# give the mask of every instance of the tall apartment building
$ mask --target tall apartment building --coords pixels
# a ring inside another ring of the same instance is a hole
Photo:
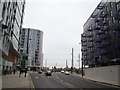
[[[18,61],[18,57],[20,57],[20,55],[18,51],[19,37],[19,33],[22,27],[23,19],[24,10],[25,6],[25,0],[18,0],[20,1],[16,0],[12,1],[13,0],[0,0],[0,25],[3,26],[1,25],[5,25],[8,27],[5,29],[4,30],[1,26],[0,29],[0,51],[2,55],[0,55],[0,69],[1,69],[0,71],[3,71],[4,74],[4,70],[9,70],[7,71],[14,69],[16,69],[17,61]]]
[[[120,64],[120,1],[118,0],[115,2],[108,2],[104,0],[102,1],[101,1],[89,18],[86,22],[83,27],[84,27],[84,31],[82,35],[81,34],[82,50],[82,60],[84,63],[84,65],[89,65],[90,67],[94,67],[98,65],[101,66],[116,64]]]
[[[42,50],[43,42],[43,32],[39,30],[35,29],[28,28],[24,28],[21,30],[20,39],[20,51],[23,56],[20,61],[21,67],[25,67],[26,66],[30,67],[35,66],[43,66],[43,54]],[[28,56],[27,61],[26,58],[24,58],[27,54]]]

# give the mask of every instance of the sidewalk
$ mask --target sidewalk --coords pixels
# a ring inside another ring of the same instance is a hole
[[[84,74],[83,78],[81,74],[73,73],[73,75],[77,76],[90,81],[99,83],[104,84],[118,88],[120,88],[120,86],[108,83],[98,81],[87,78]]]
[[[35,87],[33,85],[31,79],[29,75],[29,72],[28,72],[26,77],[25,78],[24,73],[20,75],[22,76],[20,78],[19,76],[19,72],[16,72],[16,74],[9,74],[5,76],[4,74],[2,77],[2,88],[27,88],[27,90],[31,90],[31,89]],[[33,90],[34,90],[35,89],[33,89]]]

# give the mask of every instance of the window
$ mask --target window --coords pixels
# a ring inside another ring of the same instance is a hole
[[[110,12],[110,16],[113,16],[113,14],[111,10]]]
[[[112,22],[115,23],[115,19],[116,18],[112,17]]]

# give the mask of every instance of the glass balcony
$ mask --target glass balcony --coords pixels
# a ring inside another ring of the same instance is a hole
[[[105,31],[109,29],[105,26],[101,26],[100,30],[103,31]]]
[[[88,41],[84,39],[82,40],[81,41],[81,42],[85,42]]]
[[[81,37],[86,37],[86,35],[85,34],[81,34]]]
[[[100,10],[104,8],[104,7],[105,6],[100,3],[97,7],[97,9],[101,9]]]
[[[116,20],[120,20],[120,12],[117,12],[114,16]]]
[[[108,53],[107,49],[101,49],[100,52],[100,54],[107,54]]]
[[[96,22],[98,22],[103,19],[97,17],[93,20]]]
[[[88,31],[92,31],[94,29],[88,29]]]
[[[101,19],[98,23],[98,25],[103,26],[106,22],[102,20]]]
[[[106,46],[111,44],[107,41],[102,41],[102,43],[105,47]]]
[[[96,30],[100,30],[101,29],[100,26],[94,26],[95,31]]]
[[[120,25],[114,24],[113,26],[112,24],[112,29],[115,30],[120,30]]]
[[[99,35],[105,33],[103,32],[96,31],[96,34]]]
[[[103,46],[104,45],[100,43],[95,46],[98,48],[102,48]]]
[[[108,14],[104,12],[102,12],[98,15],[103,18],[104,17]]]
[[[101,39],[106,39],[107,37],[107,35],[106,34],[102,34],[98,37]]]
[[[93,42],[93,39],[89,39],[91,40],[88,40],[88,42]]]
[[[103,56],[101,57],[103,62],[105,61],[109,61],[111,59],[107,58],[109,57]]]
[[[98,38],[94,40],[95,42],[99,42],[103,41],[99,38]]]
[[[96,51],[95,54],[96,56],[97,54],[97,56],[101,54],[100,51]]]
[[[115,46],[115,48],[120,48],[120,43],[116,43]]]
[[[93,35],[92,34],[88,34],[87,37],[92,37]]]

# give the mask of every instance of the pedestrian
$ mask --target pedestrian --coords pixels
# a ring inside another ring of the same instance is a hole
[[[16,70],[14,68],[13,72],[15,75]]]
[[[25,78],[27,73],[27,68],[26,67],[24,73],[25,71]]]
[[[22,73],[22,69],[20,67],[19,76],[20,77]]]

